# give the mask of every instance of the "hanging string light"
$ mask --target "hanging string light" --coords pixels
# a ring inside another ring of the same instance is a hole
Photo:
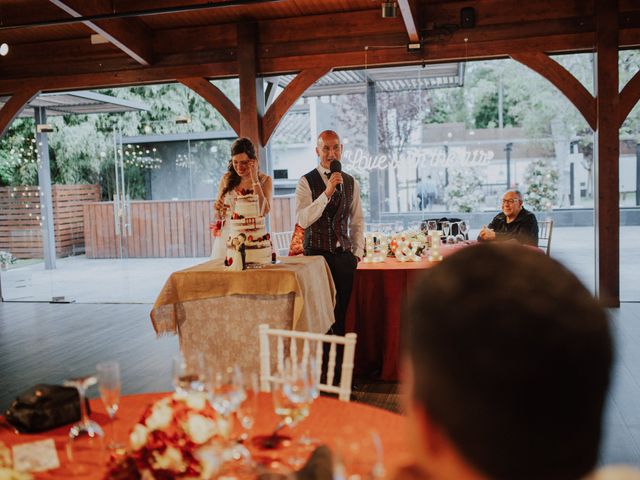
[[[128,144],[124,150],[124,161],[125,165],[133,166],[145,169],[161,169],[162,159],[157,156],[157,151],[156,147],[149,148],[145,146]]]

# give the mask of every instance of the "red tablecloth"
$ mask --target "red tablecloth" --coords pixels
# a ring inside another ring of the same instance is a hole
[[[285,429],[283,433],[294,436],[306,433],[311,437],[334,448],[339,448],[336,443],[348,441],[350,437],[356,439],[368,434],[372,430],[377,431],[382,441],[384,452],[384,464],[388,471],[408,461],[405,439],[405,418],[399,415],[362,404],[341,402],[330,398],[321,397],[312,404],[310,416],[292,431]],[[62,465],[59,469],[35,475],[38,478],[46,479],[55,478],[87,478],[98,479],[103,478],[106,472],[107,453],[100,458],[91,458],[91,467],[90,472],[79,473],[68,460],[65,449],[67,442],[68,426],[39,434],[15,434],[0,416],[0,440],[8,446],[51,438],[55,440],[58,455]],[[146,405],[167,395],[168,394],[142,394],[123,397],[114,427],[116,439],[120,442],[126,442],[131,427],[137,422]],[[259,394],[258,415],[252,435],[271,433],[279,419],[273,412],[273,406],[270,394]],[[110,434],[108,417],[99,399],[91,401],[92,419],[102,425],[107,435]]]
[[[430,262],[425,258],[419,262],[401,262],[393,258],[389,258],[383,263],[370,263],[360,262],[357,269],[346,319],[346,332],[356,332],[358,336],[355,355],[355,376],[361,376],[389,381],[398,381],[400,329],[401,310],[407,294],[413,283],[423,270],[432,267],[436,262]],[[466,246],[466,244],[442,245],[441,254],[445,257]]]

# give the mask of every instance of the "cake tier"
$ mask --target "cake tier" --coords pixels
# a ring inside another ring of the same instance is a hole
[[[253,194],[236,197],[234,209],[233,213],[238,216],[243,217],[257,217],[260,215],[259,206],[258,195]]]
[[[248,264],[267,264],[271,263],[272,259],[272,249],[269,241],[269,245],[266,247],[253,248],[247,247],[245,251],[245,262]]]

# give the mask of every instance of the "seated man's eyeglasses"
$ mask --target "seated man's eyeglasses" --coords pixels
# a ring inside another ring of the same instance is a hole
[[[510,199],[504,199],[502,200],[502,204],[513,204],[518,202],[520,200],[517,198],[514,198]]]

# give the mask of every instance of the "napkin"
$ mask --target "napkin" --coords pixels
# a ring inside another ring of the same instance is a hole
[[[53,439],[44,440],[16,445],[12,446],[14,468],[19,471],[38,472],[42,472],[47,470],[59,468],[60,464],[56,450],[55,443]]]

